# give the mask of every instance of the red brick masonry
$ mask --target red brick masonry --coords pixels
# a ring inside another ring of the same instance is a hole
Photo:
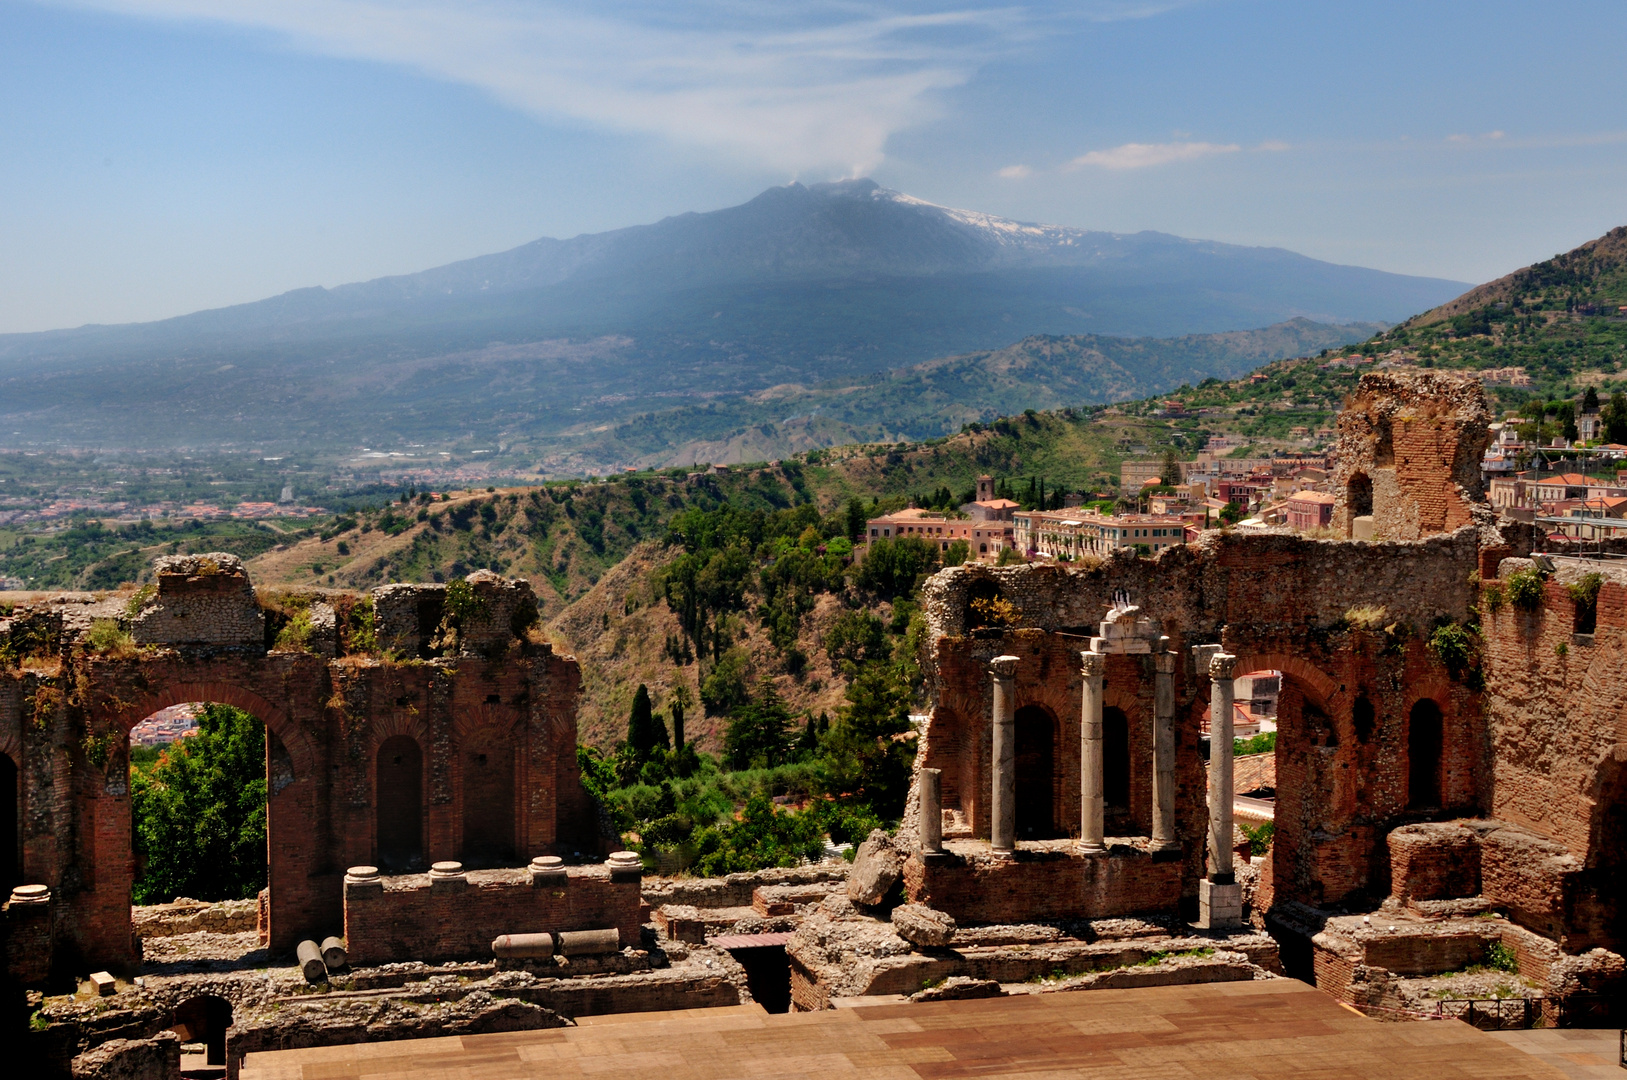
[[[464,879],[432,880],[428,874],[385,877],[370,883],[347,882],[344,887],[344,925],[349,958],[353,966],[417,960],[427,962],[491,955],[491,941],[501,935],[617,928],[623,947],[639,942],[639,876],[612,874],[605,866],[570,867],[562,884],[555,880],[534,885],[529,871],[518,869],[469,871]]]

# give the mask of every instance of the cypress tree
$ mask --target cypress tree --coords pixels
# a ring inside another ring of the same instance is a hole
[[[637,689],[630,714],[627,732],[627,746],[639,760],[645,760],[658,743],[648,690],[644,684],[640,684]]]

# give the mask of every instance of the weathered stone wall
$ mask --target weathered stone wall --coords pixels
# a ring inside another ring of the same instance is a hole
[[[1012,924],[1033,921],[1109,918],[1177,910],[1182,894],[1181,859],[1156,857],[1139,844],[1114,844],[1105,855],[1082,855],[1071,843],[1043,849],[1023,848],[1010,858],[995,857],[984,851],[952,851],[941,857],[912,856],[904,865],[905,886],[912,901],[946,913],[960,923]]]
[[[492,599],[460,628],[475,655],[421,657],[417,641],[402,661],[352,655],[334,659],[306,651],[266,651],[265,620],[246,575],[229,555],[160,559],[159,588],[131,623],[143,646],[130,656],[96,654],[64,629],[35,667],[0,671],[0,749],[21,766],[22,879],[52,886],[53,930],[62,962],[87,968],[127,966],[137,954],[131,923],[132,858],[127,733],[145,716],[179,702],[214,701],[248,710],[267,726],[270,891],[262,931],[275,950],[337,931],[343,920],[341,880],[345,867],[380,861],[379,754],[384,741],[402,735],[421,753],[418,814],[422,863],[454,859],[472,866],[521,865],[537,854],[596,854],[604,849],[593,802],[580,783],[575,754],[577,663],[526,637],[529,586],[477,575],[470,591]],[[378,604],[391,611],[391,586]]]
[[[165,556],[156,559],[157,593],[132,620],[131,631],[137,642],[144,644],[264,647],[265,619],[254,598],[253,586],[240,559],[228,553]]]
[[[1370,544],[1214,533],[1150,560],[1121,556],[1084,570],[1051,564],[1009,568],[963,567],[940,572],[925,587],[932,710],[917,765],[942,770],[942,805],[977,837],[989,836],[992,736],[989,661],[996,655],[1016,656],[1016,707],[1038,706],[1053,722],[1050,806],[1060,835],[1078,835],[1080,659],[1116,592],[1124,592],[1154,619],[1180,659],[1175,672],[1176,821],[1183,852],[1183,896],[1191,897],[1202,874],[1206,780],[1199,752],[1200,725],[1208,709],[1208,675],[1191,667],[1191,646],[1214,642],[1238,657],[1238,673],[1274,668],[1285,673],[1279,711],[1275,846],[1261,885],[1261,904],[1283,897],[1314,903],[1375,902],[1389,892],[1389,859],[1383,837],[1397,825],[1442,812],[1479,813],[1491,799],[1491,770],[1478,694],[1429,650],[1423,637],[1438,623],[1470,620],[1478,597],[1479,533],[1469,528],[1417,542]],[[1108,811],[1108,834],[1141,837],[1151,832],[1153,673],[1146,657],[1113,655],[1108,658],[1103,705],[1122,711],[1129,726],[1129,762],[1107,764],[1128,771],[1128,804]],[[1409,806],[1409,726],[1412,710],[1427,698],[1442,712],[1441,806]],[[996,589],[1020,611],[1015,629],[968,629],[970,599]]]
[[[1353,524],[1352,487],[1370,483],[1374,539],[1411,540],[1451,531],[1474,522],[1484,496],[1479,464],[1489,441],[1489,415],[1480,382],[1471,375],[1429,371],[1410,372],[1378,371],[1363,376],[1354,395],[1338,418],[1339,439],[1336,451],[1334,528],[1351,536]]]
[[[595,929],[617,929],[623,947],[639,943],[640,903],[638,875],[613,875],[607,866],[571,867],[566,876],[534,880],[526,870],[469,871],[460,878],[436,880],[426,874],[381,878],[370,883],[346,882],[344,889],[344,932],[351,965],[490,957],[492,940],[503,934],[546,933]]]

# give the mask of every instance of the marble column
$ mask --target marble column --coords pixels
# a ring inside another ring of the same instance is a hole
[[[1233,872],[1233,746],[1234,668],[1237,657],[1222,653],[1211,658],[1209,671],[1211,682],[1210,717],[1210,759],[1208,769],[1208,806],[1210,822],[1207,866],[1209,877],[1218,882],[1231,880]]]
[[[919,835],[923,855],[942,854],[941,769],[923,768],[920,773],[918,785],[919,803]]]
[[[1153,832],[1151,847],[1154,852],[1178,850],[1175,822],[1174,674],[1176,657],[1169,649],[1169,638],[1160,636],[1154,658],[1155,663]]]
[[[1219,652],[1211,658],[1208,671],[1211,681],[1210,716],[1210,756],[1207,785],[1209,821],[1207,876],[1199,882],[1199,926],[1212,929],[1231,929],[1241,925],[1241,886],[1235,881],[1233,863],[1233,719],[1235,656]]]
[[[1012,853],[1015,842],[1015,704],[1014,675],[1018,657],[1008,655],[994,658],[989,665],[993,686],[993,725],[991,813],[991,848],[996,853]]]
[[[1083,677],[1080,750],[1081,814],[1080,851],[1087,853],[1098,853],[1105,850],[1104,831],[1103,686],[1106,656],[1093,651],[1081,651]]]

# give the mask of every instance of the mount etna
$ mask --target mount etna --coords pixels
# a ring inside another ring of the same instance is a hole
[[[686,440],[729,440],[729,422],[779,422],[777,396],[795,413],[818,413],[808,388],[871,386],[877,376],[938,358],[977,355],[1040,335],[1064,338],[1062,347],[1026,348],[1022,379],[1052,389],[1021,403],[1006,388],[991,402],[983,379],[934,380],[947,411],[961,418],[1020,405],[1081,404],[1151,393],[1305,350],[1345,343],[1459,295],[1464,284],[1325,263],[1280,249],[1243,247],[1149,232],[1122,234],[1027,224],[931,204],[862,180],[773,188],[741,206],[566,240],[542,239],[509,251],[412,274],[331,288],[301,289],[265,300],[156,322],[0,336],[0,435],[7,443],[106,447],[483,445],[574,468],[681,455]],[[854,393],[840,421],[804,434],[800,441],[829,444],[871,431],[925,433],[919,419],[892,415],[896,395]],[[712,405],[708,430],[625,447],[604,437],[615,426]],[[1232,331],[1272,330],[1241,347]]]

